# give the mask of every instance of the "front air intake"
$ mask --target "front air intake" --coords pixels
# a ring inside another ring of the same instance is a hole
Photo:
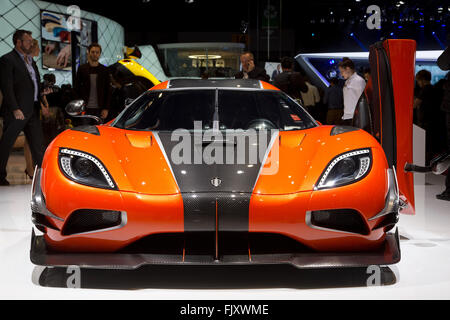
[[[306,221],[307,225],[315,229],[331,231],[344,232],[365,235],[369,234],[369,230],[366,224],[361,216],[358,211],[351,209],[338,209],[336,210],[328,210],[312,211],[308,211],[306,215]]]
[[[119,211],[88,209],[81,209],[73,212],[69,217],[64,225],[62,232],[63,236],[104,231],[120,228],[126,224],[126,213]]]

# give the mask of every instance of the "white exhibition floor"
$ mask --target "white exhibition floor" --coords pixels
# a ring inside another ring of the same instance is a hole
[[[399,225],[401,240],[402,259],[397,265],[383,268],[382,275],[382,285],[366,287],[366,282],[369,275],[362,269],[299,270],[289,266],[189,267],[183,266],[175,267],[153,266],[139,269],[135,271],[82,271],[82,289],[69,289],[63,286],[54,286],[50,280],[47,285],[32,281],[33,271],[39,274],[40,269],[36,269],[29,259],[30,237],[32,227],[29,208],[30,184],[0,187],[0,299],[126,299],[239,300],[243,299],[256,300],[323,299],[450,299],[450,202],[437,200],[434,195],[443,191],[444,177],[440,176],[427,175],[425,185],[416,185],[416,216],[401,215]],[[47,279],[61,277],[61,271],[48,270]]]

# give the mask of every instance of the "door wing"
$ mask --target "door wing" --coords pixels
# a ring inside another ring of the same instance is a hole
[[[404,40],[390,39],[375,44],[370,47],[369,60],[371,71],[372,91],[369,103],[373,117],[373,134],[383,147],[390,167],[394,166],[396,169],[400,196],[405,205],[401,213],[414,214],[414,186],[413,173],[404,171],[405,163],[413,163],[413,144],[412,137],[413,115],[413,104],[415,73],[415,60],[416,42],[412,40]]]

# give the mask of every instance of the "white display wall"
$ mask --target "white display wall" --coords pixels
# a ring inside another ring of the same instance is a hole
[[[40,10],[47,10],[67,14],[67,6],[60,5],[42,1],[34,0],[0,0],[0,56],[6,54],[13,49],[12,35],[16,29],[23,29],[31,31],[34,38],[38,40],[41,46]],[[124,28],[119,24],[109,19],[99,15],[85,11],[81,7],[81,18],[93,20],[97,22],[98,26],[98,41],[103,50],[100,62],[105,65],[109,65],[114,63],[123,57],[124,37]],[[51,71],[56,75],[57,85],[60,85],[72,82],[72,73],[69,71]],[[41,73],[41,76],[50,71],[42,69],[42,55],[35,59]]]

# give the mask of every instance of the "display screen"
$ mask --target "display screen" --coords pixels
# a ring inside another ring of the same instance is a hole
[[[67,21],[70,15],[41,10],[42,64],[43,69],[54,70],[64,70],[71,71],[74,63],[76,67],[87,62],[87,47],[93,42],[97,42],[97,22],[81,18],[80,21],[80,31],[72,32],[68,27]],[[72,41],[75,41],[76,52],[72,53]]]

